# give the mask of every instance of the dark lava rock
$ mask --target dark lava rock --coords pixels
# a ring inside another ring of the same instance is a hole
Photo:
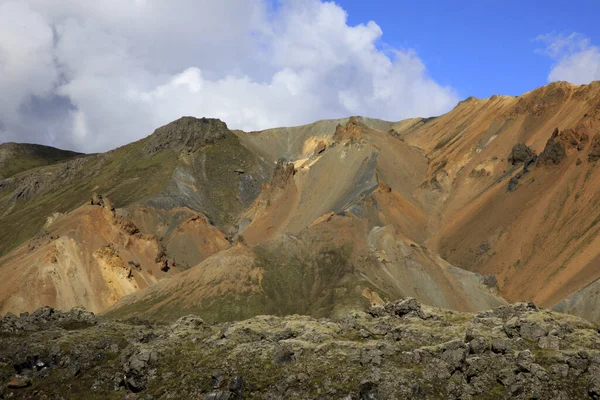
[[[404,139],[400,134],[400,133],[395,130],[393,128],[389,130],[388,133],[389,134],[401,140],[402,141],[404,141]]]
[[[581,130],[567,129],[560,131],[556,128],[547,142],[544,151],[539,156],[537,160],[537,165],[559,165],[567,156],[567,149],[577,149],[577,151],[582,151],[589,140],[589,136]],[[592,151],[594,146],[592,144],[592,149],[589,151]]]
[[[496,275],[493,274],[489,274],[482,277],[482,283],[492,289],[497,290],[498,290],[498,283]]]
[[[339,320],[317,319],[305,316],[259,316],[243,321],[218,324],[206,323],[196,316],[184,317],[171,324],[145,326],[104,319],[81,329],[68,330],[63,327],[67,321],[96,320],[93,314],[77,309],[66,313],[47,307],[18,317],[10,313],[0,320],[0,326],[12,328],[0,333],[0,398],[80,398],[83,394],[90,398],[241,400],[245,398],[270,399],[342,399],[351,400],[400,399],[477,399],[498,398],[575,399],[600,398],[600,338],[594,325],[582,319],[539,308],[532,303],[510,304],[471,315],[425,306],[410,297],[364,311],[354,311]],[[37,330],[12,329],[34,322]],[[149,335],[152,340],[140,340]]]
[[[557,165],[566,158],[566,151],[564,143],[560,141],[549,141],[546,146],[544,150],[538,158],[537,165]]]
[[[243,399],[243,377],[238,375],[233,377],[229,383],[228,387],[228,391],[218,391],[209,393],[205,396],[205,400],[239,400]]]
[[[520,172],[510,179],[508,187],[508,191],[510,192],[514,192],[517,189],[519,182],[520,177],[521,179],[522,173]]]
[[[360,400],[378,400],[379,398],[377,388],[377,386],[372,382],[366,381],[368,382],[363,382],[360,387]]]
[[[278,366],[282,366],[288,364],[292,362],[294,358],[294,354],[295,354],[293,350],[289,348],[284,346],[285,347],[278,347],[275,352],[273,359],[273,364]]]
[[[508,162],[512,164],[512,165],[516,165],[523,164],[532,159],[536,157],[536,153],[529,147],[524,143],[519,143],[514,145],[508,157]]]
[[[124,376],[122,384],[126,385],[132,392],[139,392],[145,389],[148,381],[148,369],[157,362],[158,356],[156,352],[149,349],[145,349],[135,352],[124,362],[123,367]]]
[[[425,317],[421,309],[421,305],[416,299],[412,298],[405,298],[407,299],[398,300],[393,302],[387,303],[384,307],[385,312],[389,315],[393,315],[401,317],[408,315],[412,315],[417,316],[421,318]],[[377,307],[373,307],[372,310],[376,313],[378,312]]]
[[[93,313],[88,312],[81,308],[75,308],[66,312],[57,311],[50,307],[42,307],[30,314],[24,313],[18,318],[9,313],[4,318],[0,318],[0,333],[14,334],[20,332],[34,332],[42,330],[59,328],[69,330],[79,329],[95,325],[100,321]]]
[[[594,162],[600,159],[600,134],[596,134],[592,140],[592,141],[588,155],[588,159],[590,162]]]

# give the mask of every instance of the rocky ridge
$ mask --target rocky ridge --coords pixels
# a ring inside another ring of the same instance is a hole
[[[594,326],[582,319],[539,308],[532,303],[518,303],[475,314],[460,313],[424,306],[410,298],[370,308],[367,312],[353,312],[338,320],[316,319],[298,315],[283,317],[259,316],[241,322],[210,324],[195,316],[186,316],[169,325],[157,325],[137,318],[121,321],[105,319],[79,309],[63,312],[44,307],[31,314],[7,315],[0,319],[0,398],[109,398],[148,399],[158,398],[243,399],[509,399],[600,399],[600,335]]]

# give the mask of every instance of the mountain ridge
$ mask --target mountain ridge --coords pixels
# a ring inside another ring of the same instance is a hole
[[[150,136],[114,150],[24,172],[0,182],[0,221],[12,228],[1,234],[0,265],[14,263],[10,255],[27,247],[49,215],[57,212],[69,215],[96,191],[114,202],[117,212],[126,217],[145,235],[154,235],[164,256],[171,260],[171,275],[145,288],[113,301],[109,313],[122,316],[150,314],[167,320],[190,310],[212,320],[247,318],[260,313],[303,313],[313,310],[315,316],[331,317],[376,302],[411,296],[431,305],[473,312],[491,308],[508,301],[533,300],[549,308],[574,295],[579,300],[561,304],[562,310],[596,319],[587,304],[596,301],[593,296],[577,297],[577,293],[600,278],[595,268],[595,219],[600,217],[600,205],[593,201],[600,190],[600,180],[594,178],[596,153],[600,154],[600,82],[578,86],[559,81],[518,96],[495,96],[485,99],[467,98],[446,114],[432,118],[417,118],[396,122],[354,117],[248,133],[230,129],[218,119],[184,117],[158,128]],[[285,306],[282,295],[293,291],[304,306]],[[514,149],[527,149],[527,158],[515,164]],[[149,259],[139,266],[144,272],[162,264]],[[33,222],[24,226],[24,214]],[[284,258],[275,249],[287,249]],[[176,287],[188,287],[183,296]],[[10,269],[3,265],[0,277]],[[92,270],[103,266],[91,263]]]

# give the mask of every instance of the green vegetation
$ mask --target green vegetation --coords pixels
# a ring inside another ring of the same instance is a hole
[[[267,174],[265,169],[254,155],[241,145],[238,138],[219,122],[192,119],[175,122],[159,129],[155,135],[104,154],[92,155],[68,164],[63,163],[36,169],[27,174],[20,175],[14,183],[0,187],[0,213],[3,229],[0,233],[0,257],[38,233],[48,217],[55,212],[68,212],[85,203],[93,192],[98,192],[109,197],[117,207],[124,207],[134,203],[155,198],[162,193],[161,201],[172,202],[176,207],[185,202],[205,206],[210,219],[224,231],[233,230],[233,224],[240,211],[255,199]],[[27,145],[26,149],[31,153],[18,154],[4,167],[0,166],[0,175],[6,177],[15,173],[76,156],[77,154]],[[237,169],[253,176],[245,187]],[[190,177],[183,182],[177,181],[176,171]],[[19,146],[10,144],[10,151]]]
[[[282,315],[298,313],[322,316],[330,314],[335,304],[335,288],[347,273],[351,273],[353,269],[349,262],[349,248],[327,248],[321,249],[314,255],[303,254],[290,254],[286,252],[268,250],[264,247],[259,247],[256,251],[256,266],[264,270],[264,274],[261,287],[269,301],[266,311],[271,314]]]
[[[325,360],[314,353],[304,356],[301,363],[293,363],[281,366],[274,364],[271,358],[261,350],[257,349],[256,354],[240,356],[235,354],[231,348],[206,349],[206,347],[194,345],[188,342],[177,346],[161,357],[161,362],[157,376],[168,374],[178,377],[185,376],[183,384],[186,385],[193,382],[194,386],[205,392],[210,392],[212,385],[210,377],[217,371],[226,377],[243,373],[245,386],[244,391],[248,398],[259,398],[259,393],[267,392],[279,382],[285,381],[287,377],[306,375],[306,380],[300,381],[288,380],[289,385],[287,389],[292,392],[296,389],[314,398],[322,394],[325,387],[331,392],[343,394],[353,393],[360,385],[363,368],[359,365],[348,365],[350,361],[343,359]],[[176,392],[180,389],[181,381],[177,379],[161,380],[161,384],[152,386],[147,393],[158,398],[170,392]],[[345,363],[344,371],[340,371],[339,367],[340,363]],[[182,358],[190,361],[182,364]],[[190,369],[189,364],[196,367]],[[204,334],[202,338],[208,336]]]
[[[11,210],[2,220],[3,229],[0,233],[0,257],[35,235],[41,229],[47,218],[55,212],[68,212],[85,203],[94,191],[107,194],[118,208],[156,195],[165,188],[177,163],[177,155],[172,151],[166,149],[147,159],[141,152],[142,141],[118,149],[105,155],[87,157],[75,166],[60,164],[47,167],[39,172],[31,181],[29,186],[33,192],[27,198],[5,199],[4,204],[0,203],[0,215]],[[4,197],[11,193],[4,192]]]
[[[192,302],[194,287],[193,283],[182,285],[170,293],[164,293],[159,296],[147,297],[108,312],[106,316],[124,318],[134,315],[140,315],[164,322],[172,321],[183,315],[194,314],[209,322],[217,322],[239,320],[263,314],[278,315],[302,314],[317,317],[334,317],[345,313],[350,309],[363,309],[369,306],[369,302],[362,294],[362,289],[368,288],[386,297],[370,284],[354,274],[354,267],[350,260],[351,246],[327,246],[317,250],[308,248],[302,243],[298,244],[294,242],[280,241],[259,246],[255,250],[255,267],[261,269],[263,273],[260,281],[250,282],[247,288],[235,293],[220,293]],[[183,295],[182,291],[191,291],[189,296]],[[245,280],[241,275],[239,281]],[[220,283],[216,278],[215,285]]]
[[[4,154],[4,161],[0,163],[0,177],[7,178],[11,177],[19,173],[39,167],[50,165],[81,156],[81,154],[45,146],[28,144],[16,144],[9,143],[0,145],[0,155]]]
[[[234,224],[239,213],[253,201],[258,196],[262,181],[256,182],[254,188],[243,188],[240,182],[240,174],[235,170],[242,171],[247,175],[251,175],[255,181],[260,175],[260,166],[256,157],[240,143],[238,137],[228,131],[224,138],[213,144],[209,145],[194,155],[190,160],[198,186],[198,193],[203,199],[203,203],[206,207],[208,212],[214,219],[214,223],[225,230]]]

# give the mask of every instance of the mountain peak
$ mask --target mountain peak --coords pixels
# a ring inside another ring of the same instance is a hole
[[[226,134],[230,132],[226,124],[219,119],[184,116],[155,130],[153,134],[146,139],[145,153],[149,155],[155,154],[161,150],[166,149],[176,149],[187,148],[191,151],[224,138]]]

